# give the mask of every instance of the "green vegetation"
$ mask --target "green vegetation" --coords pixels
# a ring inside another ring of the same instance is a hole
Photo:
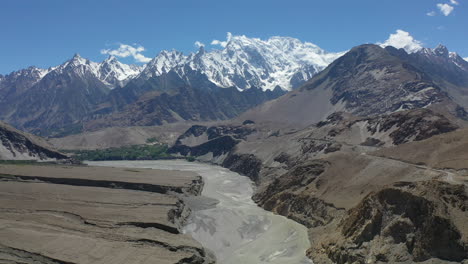
[[[79,160],[99,161],[106,160],[147,160],[166,159],[171,157],[167,152],[167,145],[135,145],[129,146],[116,148],[112,148],[100,150],[86,150],[68,151],[73,153],[74,157]]]
[[[156,137],[153,137],[146,139],[146,143],[151,144],[153,143],[157,143],[158,141]]]
[[[187,155],[186,160],[190,162],[194,162],[196,159],[196,158],[192,156],[188,156]]]

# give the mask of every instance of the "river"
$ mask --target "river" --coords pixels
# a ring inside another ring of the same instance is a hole
[[[216,255],[217,263],[225,264],[236,263],[254,264],[267,263],[304,264],[313,262],[305,257],[305,252],[310,246],[306,227],[284,217],[276,215],[257,206],[251,198],[253,191],[253,185],[250,179],[221,167],[207,164],[177,160],[168,160],[166,161],[121,161],[89,162],[90,165],[101,166],[162,169],[171,170],[193,171],[202,176],[205,183],[201,197],[186,200],[188,206],[192,209],[192,213],[183,231],[191,236]]]

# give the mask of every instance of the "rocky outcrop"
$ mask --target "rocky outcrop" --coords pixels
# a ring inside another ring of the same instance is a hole
[[[263,190],[256,193],[253,198],[257,203],[265,209],[279,214],[285,216],[302,224],[309,228],[326,225],[339,215],[343,213],[345,209],[336,208],[333,204],[328,203],[317,197],[303,192],[311,184],[316,180],[319,175],[323,173],[330,164],[322,160],[312,160],[302,164],[298,165],[292,168],[285,174],[275,179]]]
[[[211,155],[208,160],[204,159],[202,160],[216,163],[233,171],[249,177],[255,182],[259,182],[259,177],[262,166],[262,161],[253,154],[241,153],[237,153],[235,150],[236,145],[247,139],[247,137],[256,131],[253,123],[249,122],[242,125],[225,125],[209,127],[197,125],[191,127],[177,139],[176,143],[169,150],[170,153],[174,153],[186,156],[200,157],[209,154]]]
[[[327,140],[327,142],[311,142],[314,144],[304,145],[305,152],[316,152],[324,149],[335,141],[346,142],[352,144],[375,147],[398,145],[409,142],[423,140],[433,136],[454,131],[460,127],[443,115],[429,109],[413,109],[410,110],[364,118],[353,116],[343,112],[338,112],[330,115],[323,121],[316,124],[317,130],[311,133],[315,139]]]
[[[41,139],[15,129],[10,126],[0,122],[0,159],[9,160],[68,160],[69,157],[55,150]]]
[[[320,246],[316,245],[308,254],[313,258],[319,258],[321,254],[325,254],[331,262],[335,263],[404,262],[419,262],[434,258],[441,262],[446,261],[460,262],[468,258],[468,251],[467,230],[463,227],[468,208],[466,202],[468,197],[465,185],[454,185],[438,181],[427,181],[414,183],[404,182],[398,183],[369,194],[355,207],[347,212],[340,222],[335,233],[329,234],[328,239],[323,240]]]
[[[372,133],[381,132],[386,132],[395,127],[398,128],[389,134],[389,137],[393,140],[393,144],[397,145],[411,141],[418,141],[429,138],[435,135],[451,132],[459,128],[458,126],[450,121],[445,117],[430,110],[426,109],[417,109],[412,111],[398,112],[387,116],[371,119],[367,119],[368,121],[367,129]]]
[[[192,147],[184,145],[175,145],[169,149],[169,153],[176,153],[185,156],[202,156],[211,152],[213,156],[220,156],[229,153],[235,146],[239,141],[235,139],[230,136],[223,136],[208,141],[202,144]]]
[[[245,140],[247,136],[255,132],[255,129],[247,125],[237,126],[215,126],[209,127],[197,125],[194,125],[181,135],[173,146],[169,150],[170,153],[174,153],[186,156],[194,156],[196,157],[205,155],[211,153],[215,158],[230,153],[241,140]]]
[[[252,154],[239,154],[231,153],[223,160],[222,166],[240,174],[247,176],[255,182],[259,182],[259,177],[260,171],[262,167],[262,161],[256,157]]]

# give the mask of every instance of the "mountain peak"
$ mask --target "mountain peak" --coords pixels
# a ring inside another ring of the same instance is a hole
[[[71,63],[72,65],[77,66],[81,65],[86,64],[88,60],[80,56],[80,54],[76,53],[75,53],[73,57],[68,61],[67,65]]]
[[[279,86],[284,90],[290,90],[296,88],[344,53],[328,53],[313,44],[289,37],[275,37],[265,40],[257,38],[250,38],[244,35],[233,35],[229,33],[224,41],[216,40],[212,42],[223,48],[206,51],[202,46],[197,52],[186,56],[178,51],[163,51],[147,65],[141,76],[146,79],[166,73],[172,70],[178,74],[183,80],[186,73],[186,66],[197,72],[206,76],[209,81],[220,87],[235,87],[241,90],[245,90],[255,87],[265,90],[272,90]]]
[[[75,53],[72,58],[73,59],[82,59],[81,55],[79,53]]]
[[[434,50],[435,54],[441,56],[447,57],[449,55],[449,51],[448,51],[447,47],[441,44],[439,44]]]
[[[105,59],[104,62],[111,63],[113,63],[118,62],[117,58],[115,56],[111,55],[109,55],[108,58]]]
[[[198,51],[197,54],[202,55],[206,53],[206,51],[204,47],[205,46],[200,46]]]

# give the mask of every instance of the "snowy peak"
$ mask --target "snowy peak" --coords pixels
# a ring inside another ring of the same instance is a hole
[[[113,56],[109,56],[106,60],[99,64],[99,69],[96,76],[108,86],[111,87],[122,86],[131,79],[138,75],[142,71],[142,67],[135,65],[130,65],[124,64],[120,62]]]
[[[75,65],[79,65],[86,64],[87,62],[87,60],[83,58],[77,53],[76,52],[70,61],[70,63],[73,63]]]
[[[75,54],[72,58],[66,61],[62,64],[48,69],[43,69],[33,66],[13,72],[4,76],[0,75],[0,87],[4,83],[8,82],[9,84],[21,81],[28,83],[23,86],[30,87],[40,81],[49,73],[60,74],[68,74],[72,73],[81,78],[85,78],[94,77],[104,83],[108,88],[112,89],[118,86],[123,86],[131,79],[139,75],[145,66],[129,65],[120,62],[113,56],[107,57],[103,62],[99,63],[83,58],[79,54]]]
[[[39,81],[47,74],[52,70],[50,69],[44,69],[33,66],[30,66],[30,67],[13,72],[4,76],[0,76],[0,87],[2,87],[2,82],[13,84],[24,83],[25,87],[29,87],[33,85]]]
[[[149,62],[143,71],[142,75],[146,79],[151,78],[149,77],[159,76],[170,71],[171,70],[185,63],[187,58],[184,54],[178,51],[173,50],[171,51],[167,51],[163,50],[154,58]]]
[[[256,38],[249,38],[245,36],[235,36],[228,34],[227,41],[217,41],[223,49],[215,49],[207,51],[201,46],[197,53],[192,53],[187,56],[177,51],[163,51],[150,62],[140,76],[145,79],[163,74],[173,70],[181,77],[184,78],[186,67],[205,75],[213,83],[220,87],[236,87],[241,90],[249,89],[255,87],[265,90],[273,90],[278,86],[285,90],[290,90],[303,83],[315,74],[323,69],[344,53],[328,53],[311,43],[303,42],[297,39],[286,37],[273,37],[267,40],[263,40]]]
[[[443,45],[439,44],[433,51],[435,52],[433,53],[439,56],[448,57],[449,53],[448,48]]]
[[[33,66],[31,66],[29,67],[12,73],[9,75],[15,78],[22,76],[25,76],[30,78],[39,80],[45,76],[50,70],[48,69],[44,69]]]
[[[83,78],[86,78],[92,76],[100,80],[108,87],[112,89],[118,86],[122,86],[132,78],[136,76],[141,72],[143,67],[124,64],[120,62],[112,55],[100,63],[94,62],[88,59],[83,58],[79,54],[75,54],[71,59],[58,66],[48,69],[45,73],[53,72],[57,74],[73,73]],[[43,74],[42,78],[46,74]]]
[[[424,48],[420,50],[417,54],[423,56],[429,60],[435,63],[444,63],[449,65],[452,64],[464,71],[468,72],[468,62],[466,61],[455,52],[450,52],[446,46],[439,44],[435,49],[428,48]]]

